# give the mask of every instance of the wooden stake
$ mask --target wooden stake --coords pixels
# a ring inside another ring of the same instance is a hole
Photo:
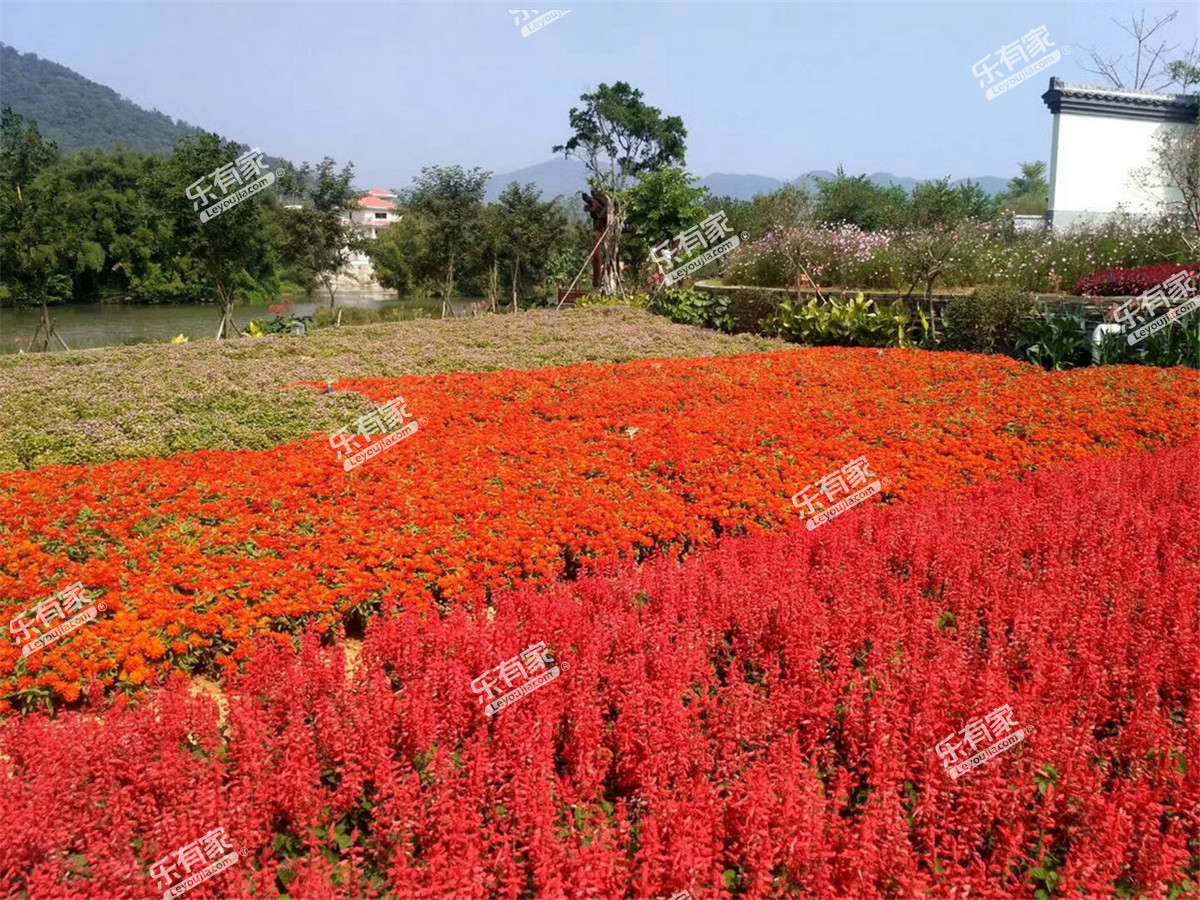
[[[599,248],[601,242],[597,241],[593,247],[592,252],[587,259],[566,292],[564,293],[563,298],[559,300],[556,310],[561,308],[562,304],[569,295],[582,274]]]

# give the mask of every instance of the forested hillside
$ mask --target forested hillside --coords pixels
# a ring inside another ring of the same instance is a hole
[[[0,44],[0,103],[13,109],[25,118],[36,122],[43,137],[56,143],[61,151],[68,154],[81,149],[111,149],[119,145],[143,153],[168,156],[180,137],[198,129],[157,111],[147,111],[109,88],[89,80],[65,67],[30,53],[23,54],[8,45]]]

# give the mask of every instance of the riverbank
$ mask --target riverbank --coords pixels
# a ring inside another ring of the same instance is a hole
[[[312,391],[280,390],[279,385],[293,382],[543,367],[593,361],[616,362],[649,357],[714,356],[784,348],[780,341],[748,336],[731,336],[675,324],[639,310],[623,307],[597,307],[560,311],[546,310],[449,320],[427,320],[319,330],[308,335],[65,351],[0,357],[0,470],[158,456],[201,449],[263,449],[343,427],[368,410],[360,394],[321,395]]]
[[[156,304],[124,304],[96,303],[52,306],[50,312],[57,333],[71,350],[162,343],[182,334],[191,342],[214,339],[220,319],[220,308],[214,303]],[[397,320],[440,317],[440,301],[436,299],[399,298],[392,292],[346,290],[337,292],[335,311],[364,311]],[[0,308],[0,355],[17,353],[22,349],[28,349],[41,315],[40,308]],[[310,298],[302,295],[284,296],[279,302],[288,302],[295,316],[312,316],[330,309],[327,295],[315,292]],[[252,320],[269,320],[275,317],[270,303],[252,303],[235,306],[235,323],[242,329]],[[456,315],[466,315],[477,298],[462,297],[451,300]]]

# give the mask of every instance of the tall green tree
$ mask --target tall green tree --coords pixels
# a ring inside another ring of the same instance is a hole
[[[814,208],[814,200],[809,192],[794,184],[786,184],[772,192],[754,196],[745,212],[745,222],[741,223],[731,215],[731,222],[748,231],[751,240],[762,238],[769,232],[780,233],[811,218]]]
[[[908,205],[907,220],[909,225],[921,228],[930,228],[938,225],[950,227],[969,220],[990,220],[996,212],[996,200],[991,197],[976,183],[970,181],[958,186],[950,186],[949,177],[937,180],[921,182],[914,188]]]
[[[521,300],[530,298],[548,276],[555,256],[570,245],[570,231],[565,211],[554,201],[541,201],[541,190],[531,183],[522,185],[512,181],[501,193],[495,206],[504,242],[502,260],[507,272],[508,291],[514,312],[518,310]]]
[[[319,249],[321,242],[320,218],[311,210],[298,203],[281,203],[264,208],[265,232],[268,240],[281,264],[281,275],[284,280],[301,288],[308,297],[321,284],[318,275],[321,268]]]
[[[901,226],[907,213],[908,196],[904,189],[896,185],[881,187],[871,182],[866,175],[847,176],[840,164],[833,178],[817,178],[817,196],[814,214],[817,220],[827,225],[851,224],[868,231],[884,230]]]
[[[376,240],[367,242],[366,251],[370,257],[379,283],[403,296],[426,293],[430,289],[437,277],[430,248],[432,237],[431,223],[420,213],[407,210],[399,220],[384,230]]]
[[[170,216],[176,248],[191,254],[201,263],[204,279],[221,308],[221,321],[217,333],[217,339],[238,336],[234,321],[234,309],[238,296],[250,290],[260,289],[274,279],[275,269],[259,208],[261,201],[254,195],[202,223],[193,201],[186,196],[188,186],[238,158],[244,150],[240,145],[222,139],[213,132],[183,137],[165,164],[157,169],[152,184],[151,197]]]
[[[1049,186],[1046,177],[1046,164],[1042,161],[1020,163],[1021,173],[1009,180],[1006,191],[999,197],[1002,208],[1016,214],[1035,215],[1044,214],[1048,207]]]
[[[660,109],[645,104],[642,92],[622,81],[610,86],[602,83],[595,92],[581,95],[582,108],[571,108],[569,118],[572,134],[566,142],[552,148],[552,152],[583,161],[589,172],[589,183],[594,193],[601,197],[605,208],[606,227],[600,242],[602,292],[609,296],[622,293],[620,270],[620,240],[627,213],[627,191],[633,181],[659,168],[674,165],[684,166],[687,134],[681,118],[674,116],[664,117]]]
[[[48,191],[61,198],[64,214],[63,228],[74,233],[79,249],[74,266],[67,274],[73,279],[73,299],[91,300],[101,297],[131,298],[136,291],[140,293],[152,273],[151,264],[157,259],[170,270],[176,270],[178,261],[163,252],[163,244],[171,238],[166,218],[146,197],[147,180],[158,160],[127,150],[110,151],[82,151],[64,159],[50,169],[45,176]]]
[[[339,172],[333,159],[327,156],[315,168],[306,161],[298,168],[282,163],[278,176],[279,192],[286,198],[296,200],[300,209],[287,209],[279,220],[283,232],[282,261],[296,272],[302,283],[320,282],[328,293],[331,309],[335,304],[338,275],[347,265],[352,251],[362,245],[347,217],[357,195],[352,188],[353,164],[348,162]]]
[[[52,329],[48,305],[70,298],[72,285],[66,273],[76,264],[79,248],[72,232],[65,228],[61,197],[47,188],[45,176],[59,158],[55,145],[42,139],[35,123],[26,124],[20,115],[7,108],[0,115],[0,266],[4,279],[0,297],[18,304],[40,306],[42,318],[39,328],[43,336],[43,349],[49,349]]]
[[[1182,59],[1170,62],[1166,68],[1173,83],[1178,85],[1182,93],[1194,92],[1194,88],[1200,85],[1200,57],[1197,53],[1197,49],[1194,44],[1192,50]]]
[[[492,173],[476,168],[468,170],[457,165],[424,167],[405,198],[407,209],[422,215],[429,224],[429,251],[431,262],[441,273],[442,317],[453,316],[451,301],[455,285],[456,271],[472,251],[470,243],[478,237],[485,187]]]
[[[500,275],[504,257],[508,254],[512,243],[512,236],[502,208],[495,204],[484,207],[480,214],[477,235],[472,245],[472,251],[482,283],[483,293],[492,312],[496,312],[501,282]]]
[[[681,232],[703,220],[707,213],[704,202],[708,190],[693,186],[693,177],[680,167],[668,166],[647,173],[628,190],[626,223],[631,233],[625,236],[624,250],[627,263],[635,270],[646,269],[652,248],[673,238]]]

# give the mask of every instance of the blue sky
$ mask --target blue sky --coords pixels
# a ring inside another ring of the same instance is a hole
[[[1014,175],[1020,160],[1048,159],[1052,119],[1040,98],[1051,75],[1091,83],[1099,81],[1078,66],[1087,46],[1120,53],[1130,42],[1111,21],[1145,7],[1150,17],[1180,10],[1167,38],[1188,45],[1200,35],[1200,3],[1064,2],[740,2],[574,2],[571,13],[523,38],[507,3],[406,2],[3,2],[0,6],[0,41],[61,63],[141,104],[297,161],[328,156],[355,162],[358,184],[405,188],[423,165],[459,163],[502,173],[551,159],[550,147],[568,137],[567,114],[582,93],[603,82],[627,80],[665,113],[682,116],[688,131],[688,169],[698,176],[717,172],[767,175],[783,179],[843,164],[850,173],[884,171],[911,177]],[[971,73],[974,62],[1043,24],[1055,46],[1071,46],[1072,55],[990,102]]]

